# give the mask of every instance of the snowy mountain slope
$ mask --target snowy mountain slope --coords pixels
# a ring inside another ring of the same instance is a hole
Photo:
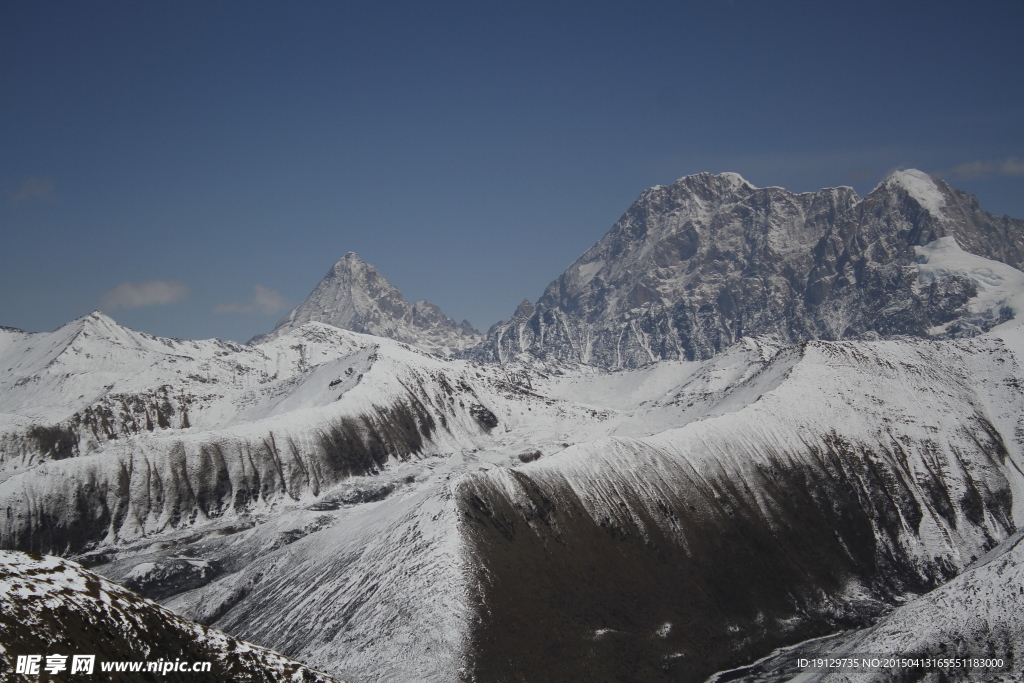
[[[214,427],[263,417],[276,397],[286,393],[316,365],[329,358],[336,359],[374,346],[375,340],[339,333],[332,327],[315,325],[259,349],[220,340],[187,341],[159,338],[124,328],[102,313],[96,312],[67,324],[53,333],[24,335],[0,351],[0,428],[7,430],[31,424],[61,424],[81,437],[63,456],[89,452],[105,440],[162,428]]]
[[[695,680],[813,636],[868,624],[906,597],[945,583],[1024,521],[1023,330],[1010,321],[993,332],[966,339],[785,343],[749,337],[704,362],[664,362],[629,371],[584,367],[561,374],[433,357],[398,342],[313,323],[252,348],[147,338],[96,316],[80,323],[88,334],[12,335],[4,350],[7,440],[22,449],[4,452],[6,479],[0,485],[1,546],[77,554],[106,576],[161,600],[181,613],[352,680],[489,681],[516,675],[539,680]],[[144,396],[164,385],[188,409],[189,421],[138,429],[152,409]],[[58,427],[92,444],[58,459],[25,436],[29,429]],[[921,265],[963,271],[996,292],[1010,277],[951,252]],[[105,439],[95,435],[81,413],[111,405]]]
[[[509,670],[525,679],[558,680],[573,676],[598,680],[698,680],[783,645],[869,621],[905,594],[924,591],[943,583],[1016,529],[1021,509],[1012,492],[1021,490],[1021,398],[1016,379],[1022,347],[1018,336],[1010,344],[991,338],[959,344],[925,342],[807,343],[783,381],[740,410],[640,439],[614,438],[579,444],[556,456],[517,468],[474,475],[460,481],[460,498],[471,515],[467,522],[468,545],[476,559],[482,622],[474,631],[473,668],[479,680],[497,680]],[[994,426],[1013,414],[1012,429],[1001,433]],[[546,624],[542,643],[530,631],[535,623]]]
[[[992,680],[1018,680],[1024,667],[1021,649],[1024,645],[1024,545],[1019,532],[995,549],[962,574],[943,586],[897,609],[872,627],[846,639],[840,652],[898,653],[906,657],[981,658],[1005,659],[1003,666],[949,669],[944,680],[957,681]],[[859,681],[890,681],[893,675],[910,675],[910,670],[898,670],[890,672],[857,675]],[[804,677],[809,680],[836,681],[851,679],[840,674],[829,674],[819,677]]]
[[[647,189],[609,232],[550,285],[535,305],[525,301],[510,320],[497,323],[473,355],[504,363],[516,360],[579,363],[610,367],[635,367],[662,359],[704,359],[718,353],[743,336],[772,335],[791,343],[809,339],[868,339],[876,336],[978,333],[999,322],[976,318],[966,305],[977,293],[976,281],[955,272],[929,277],[927,286],[920,286],[915,249],[941,238],[953,238],[966,252],[1018,268],[1024,263],[1024,222],[982,212],[976,199],[916,170],[896,172],[862,200],[849,188],[834,188],[796,195],[778,187],[756,188],[735,174],[687,176],[671,185]],[[948,325],[965,316],[975,323]]]
[[[0,550],[0,664],[4,681],[58,680],[48,675],[16,675],[14,663],[18,655],[66,655],[69,670],[71,654],[95,654],[94,675],[113,681],[147,681],[164,680],[262,682],[327,682],[333,679],[278,654],[189,621],[65,559]],[[158,661],[211,662],[211,672],[100,674],[101,662]]]
[[[436,306],[426,301],[407,303],[401,293],[372,266],[364,262],[351,251],[339,260],[304,301],[278,322],[273,331],[256,337],[250,343],[260,344],[310,322],[320,322],[361,333],[386,337],[411,344],[424,350],[448,355],[478,344],[483,337],[466,321],[458,325]]]
[[[311,502],[286,525],[300,537],[282,546],[274,542],[283,528],[268,522],[221,539],[184,542],[172,552],[228,564],[234,556],[248,557],[207,584],[168,599],[180,612],[355,680],[452,680],[453,672],[472,680],[692,680],[809,637],[868,623],[908,595],[928,590],[949,579],[1013,531],[1024,517],[1021,474],[1024,403],[1019,386],[1024,338],[1017,328],[961,341],[814,342],[787,348],[751,339],[706,363],[668,363],[638,370],[530,378],[533,389],[511,403],[489,402],[502,426],[492,431],[493,445],[457,457],[410,461],[381,472],[395,486],[331,511]],[[601,416],[588,424],[554,420],[542,440],[530,430],[551,417],[515,422],[521,399],[533,412],[581,404]],[[168,551],[139,549],[105,566],[116,578]],[[540,445],[544,456],[528,465],[512,456],[519,448]],[[442,629],[440,605],[457,606]],[[273,624],[252,618],[265,612],[280,616]]]
[[[9,431],[4,434],[0,503],[20,512],[0,520],[0,541],[5,546],[39,551],[80,552],[99,542],[117,543],[155,532],[263,511],[280,502],[314,496],[352,476],[377,472],[389,462],[432,454],[460,452],[502,440],[507,419],[518,424],[530,413],[533,436],[565,431],[553,426],[562,421],[584,426],[602,421],[593,410],[539,402],[534,408],[523,402],[529,394],[507,382],[501,369],[425,355],[401,343],[313,323],[254,348],[232,348],[217,342],[186,343],[146,338],[94,314],[72,327],[86,327],[87,344],[80,332],[39,336],[8,376]],[[164,353],[162,346],[179,352],[182,346],[200,358]],[[60,423],[30,422],[41,413]],[[175,398],[154,407],[154,395]],[[108,338],[95,332],[100,325],[110,329]],[[519,452],[513,439],[506,460]]]
[[[257,559],[242,572],[168,602],[175,610],[257,642],[274,643],[298,659],[360,681],[459,681],[466,664],[466,650],[474,620],[458,509],[446,485],[438,483],[416,492],[397,491],[386,501],[359,506],[326,529],[296,541],[283,550]],[[259,618],[269,607],[276,616],[273,621]]]
[[[918,288],[924,288],[943,278],[957,276],[970,280],[977,290],[977,295],[968,301],[965,312],[955,320],[928,330],[931,335],[956,334],[961,336],[966,333],[1019,324],[1015,319],[1024,313],[1024,272],[1001,263],[973,255],[961,249],[952,237],[943,237],[915,250],[918,255]]]

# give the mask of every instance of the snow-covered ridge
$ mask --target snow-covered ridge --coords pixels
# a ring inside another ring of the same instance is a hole
[[[549,433],[538,425],[571,421],[583,427],[601,420],[595,411],[582,406],[539,405],[531,416],[529,396],[499,368],[440,358],[391,340],[354,333],[316,322],[253,348],[146,338],[99,317],[68,329],[37,337],[38,346],[22,350],[28,358],[11,364],[22,375],[7,380],[12,388],[7,431],[1,434],[0,501],[20,509],[45,511],[46,524],[34,513],[0,518],[0,538],[7,547],[78,553],[99,543],[118,544],[159,532],[270,511],[284,502],[313,499],[349,478],[373,473],[403,459],[475,450],[530,418],[534,440]],[[107,339],[94,332],[98,324],[113,325]],[[51,423],[38,420],[38,406],[46,406]]]
[[[936,335],[946,332],[951,325],[972,325],[976,329],[999,329],[1020,324],[1024,308],[1024,272],[1010,266],[966,252],[959,247],[953,237],[947,235],[926,245],[914,247],[919,259],[919,286],[928,286],[940,278],[956,275],[966,278],[976,285],[978,292],[967,304],[968,313],[959,320],[935,327],[930,332]]]
[[[937,587],[1009,535],[1023,519],[1022,401],[1014,378],[1021,370],[1022,335],[1017,328],[1007,340],[985,337],[963,342],[807,343],[795,359],[781,352],[721,399],[726,403],[748,392],[742,407],[642,438],[613,437],[577,444],[556,455],[512,470],[494,470],[461,480],[472,551],[479,557],[484,613],[477,658],[481,679],[492,677],[511,660],[518,674],[529,680],[565,660],[576,662],[575,676],[596,680],[625,675],[617,653],[633,652],[628,675],[653,679],[666,671],[679,680],[695,680],[800,640],[867,623],[910,594]],[[561,637],[559,654],[522,659],[511,655],[531,644],[525,623],[544,623]]]
[[[719,670],[735,656],[708,646],[704,660],[695,659],[693,623],[752,654],[836,628],[863,625],[907,592],[921,592],[948,579],[1008,534],[1024,517],[1021,474],[1024,401],[1017,390],[1024,342],[1019,328],[959,341],[812,342],[794,347],[752,338],[703,363],[663,363],[633,371],[584,370],[549,376],[528,372],[491,389],[466,376],[498,424],[470,450],[387,463],[378,474],[355,479],[369,493],[357,496],[343,486],[278,508],[273,517],[248,529],[157,550],[154,535],[141,540],[109,566],[113,576],[129,576],[188,556],[223,568],[210,582],[169,599],[174,609],[353,679],[447,681],[462,668],[485,681],[512,660],[525,677],[566,661],[575,677],[610,678],[617,648],[653,653],[641,666],[676,662],[697,672]],[[536,647],[558,632],[562,648],[553,660]],[[496,369],[469,365],[483,376]]]

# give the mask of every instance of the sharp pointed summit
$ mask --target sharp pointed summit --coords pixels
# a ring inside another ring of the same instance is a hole
[[[385,337],[411,344],[426,351],[450,355],[480,342],[482,336],[467,323],[459,324],[444,314],[439,307],[426,301],[407,302],[400,291],[370,265],[350,251],[339,259],[305,300],[277,323],[272,332],[254,338],[250,343],[261,343],[310,322],[319,322],[361,333]]]

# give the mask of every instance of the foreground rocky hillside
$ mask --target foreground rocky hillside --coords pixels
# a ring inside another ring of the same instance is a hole
[[[92,679],[110,681],[195,681],[253,683],[330,683],[333,679],[278,654],[189,621],[65,559],[0,550],[0,674],[4,681],[79,680],[84,674],[71,675],[73,655],[94,655]],[[209,671],[103,672],[104,663],[159,662],[210,663]],[[38,673],[19,675],[15,669],[18,655],[43,656]],[[47,656],[64,655],[62,673],[46,673]]]

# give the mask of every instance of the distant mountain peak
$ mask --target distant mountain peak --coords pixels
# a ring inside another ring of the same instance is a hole
[[[445,315],[439,307],[425,300],[409,303],[397,289],[372,265],[364,261],[354,252],[348,252],[337,261],[305,300],[277,323],[272,332],[255,337],[249,343],[261,343],[311,322],[320,322],[360,333],[391,338],[416,346],[427,351],[449,355],[478,343],[482,337],[465,322],[461,325]]]
[[[69,339],[81,335],[109,339],[120,339],[128,335],[134,334],[134,332],[122,326],[109,316],[99,310],[95,310],[90,313],[82,316],[62,326],[58,331],[64,331]]]
[[[337,269],[341,268],[354,269],[367,266],[372,269],[374,267],[364,261],[354,252],[350,251],[338,259],[333,268]]]

